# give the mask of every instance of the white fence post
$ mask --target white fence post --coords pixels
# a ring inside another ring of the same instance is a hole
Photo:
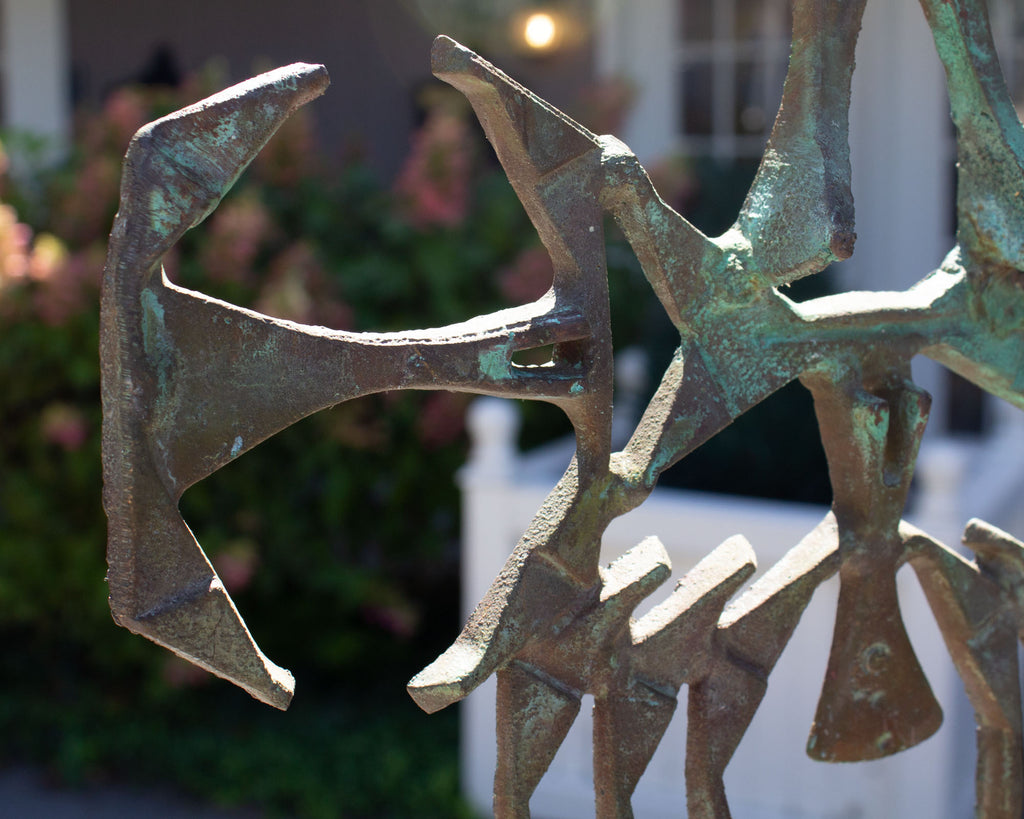
[[[906,569],[900,573],[901,607],[915,650],[946,713],[946,723],[934,738],[892,759],[853,765],[828,765],[810,760],[803,751],[830,651],[838,584],[835,579],[820,587],[769,680],[768,693],[726,773],[726,784],[736,815],[749,819],[843,819],[857,817],[893,819],[915,816],[946,819],[969,815],[973,776],[973,722],[961,712],[969,706],[917,582]],[[465,613],[480,600],[567,463],[573,447],[553,445],[540,454],[519,454],[515,444],[520,421],[514,402],[484,398],[472,404],[468,421],[473,444],[470,459],[459,478],[463,494],[463,597]],[[606,563],[648,536],[656,533],[666,546],[673,563],[673,580],[653,594],[647,607],[661,600],[686,570],[730,535],[743,533],[753,544],[762,573],[817,524],[826,511],[824,507],[658,489],[645,504],[610,525],[601,547]],[[587,702],[532,799],[532,812],[536,819],[570,819],[594,816],[589,708]],[[463,792],[476,810],[487,816],[491,810],[495,758],[495,686],[493,678],[461,704]],[[681,692],[678,710],[633,798],[637,819],[685,816],[685,695]],[[942,528],[951,528],[964,461],[955,448],[947,452],[934,448],[932,460],[924,459],[920,512],[946,511]]]

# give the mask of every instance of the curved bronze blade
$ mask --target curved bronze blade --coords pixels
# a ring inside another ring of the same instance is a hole
[[[113,227],[102,289],[101,354],[102,359],[104,504],[109,520],[108,559],[111,610],[116,621],[246,689],[255,697],[280,708],[286,707],[293,693],[292,675],[270,662],[256,646],[216,574],[179,514],[176,503],[187,483],[169,468],[159,441],[160,416],[176,399],[167,389],[175,351],[165,343],[166,314],[157,294],[161,285],[159,259],[185,231],[206,217],[262,146],[295,108],[323,92],[329,80],[322,66],[297,65],[266,74],[145,127],[135,136],[126,155],[119,213]]]
[[[268,74],[142,128],[133,141],[126,157],[121,209],[113,230],[103,291],[102,345],[106,503],[111,523],[109,549],[111,604],[115,619],[276,704],[283,705],[290,695],[291,678],[260,655],[176,507],[183,491],[270,436],[311,413],[361,395],[398,388],[449,389],[555,402],[589,420],[591,450],[600,453],[610,400],[602,346],[589,342],[592,321],[607,323],[607,297],[602,311],[577,309],[576,294],[560,290],[536,302],[445,327],[397,334],[342,332],[281,321],[174,286],[160,271],[159,258],[181,234],[208,214],[266,140],[295,107],[323,90],[328,79],[322,67],[297,66]],[[546,367],[520,367],[513,362],[513,352],[550,344],[582,355],[563,355]]]

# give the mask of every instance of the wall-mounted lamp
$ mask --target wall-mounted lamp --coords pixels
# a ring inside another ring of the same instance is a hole
[[[569,16],[555,9],[546,7],[534,7],[521,12],[513,18],[511,36],[516,48],[528,55],[542,56],[554,53],[576,38],[579,33],[575,31],[579,26]]]
[[[537,11],[529,14],[523,23],[522,30],[522,39],[527,47],[536,51],[545,51],[554,47],[560,35],[557,19],[550,13],[543,11]]]

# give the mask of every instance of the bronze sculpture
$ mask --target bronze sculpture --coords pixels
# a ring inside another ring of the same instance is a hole
[[[110,587],[115,619],[282,708],[291,697],[291,677],[261,654],[176,508],[182,491],[277,431],[315,410],[384,388],[445,389],[553,402],[568,415],[576,431],[577,454],[453,646],[409,683],[410,694],[428,712],[446,707],[496,672],[499,689],[499,752],[494,809],[500,817],[529,816],[529,797],[574,718],[584,692],[595,695],[595,787],[598,816],[629,816],[631,794],[674,711],[679,687],[690,685],[686,770],[689,816],[728,817],[722,774],[763,696],[769,675],[817,585],[838,572],[841,588],[833,648],[807,752],[823,760],[856,761],[891,754],[920,742],[937,729],[942,717],[902,625],[894,572],[908,561],[918,574],[978,716],[978,816],[1017,817],[1021,810],[1021,710],[1013,641],[1020,632],[1022,543],[980,522],[969,523],[964,540],[979,556],[973,564],[901,520],[930,401],[910,380],[909,359],[923,353],[1018,407],[1024,407],[1024,297],[1018,280],[1024,267],[1024,135],[997,67],[983,2],[922,0],[947,74],[959,152],[958,243],[940,267],[905,293],[845,293],[796,305],[778,287],[850,255],[855,239],[846,128],[854,50],[863,4],[795,0],[792,54],[782,104],[758,174],[733,228],[715,239],[702,235],[661,200],[639,162],[619,140],[592,134],[469,51],[443,36],[434,43],[433,71],[467,95],[555,265],[552,290],[532,304],[440,329],[396,334],[343,333],[278,321],[174,286],[161,272],[160,255],[207,214],[286,115],[326,87],[324,70],[303,65],[265,75],[143,128],[130,145],[104,282],[102,329],[105,503],[110,520]],[[798,378],[812,391],[835,494],[830,515],[779,563],[726,607],[754,566],[753,549],[741,537],[725,542],[689,573],[664,603],[636,622],[632,609],[668,576],[667,558],[656,539],[647,540],[605,569],[597,564],[601,537],[610,520],[644,502],[662,472],[780,387]],[[680,345],[628,444],[611,452],[611,343],[602,221],[606,213],[618,221],[680,337]],[[512,352],[553,344],[550,365],[514,364]]]

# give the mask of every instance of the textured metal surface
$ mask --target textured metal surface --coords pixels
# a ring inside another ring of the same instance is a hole
[[[573,253],[557,271],[553,292],[539,302],[443,329],[397,334],[355,334],[301,326],[254,313],[175,286],[163,275],[160,258],[184,232],[206,216],[267,139],[294,108],[323,91],[328,81],[323,67],[294,66],[255,79],[145,127],[135,136],[126,155],[120,208],[112,233],[102,292],[101,345],[104,415],[104,504],[109,518],[108,573],[111,609],[117,622],[167,647],[278,707],[286,706],[294,689],[290,673],[271,664],[254,644],[226,591],[177,510],[183,491],[280,430],[314,411],[369,393],[402,388],[452,389],[512,397],[545,399],[564,407],[576,421],[582,437],[600,449],[603,426],[595,407],[610,402],[610,338],[591,340],[589,326],[608,326],[602,243],[587,235],[572,243]],[[544,368],[520,368],[510,361],[516,350],[554,344],[555,361]]]
[[[341,333],[276,321],[175,287],[160,272],[159,257],[187,228],[204,217],[288,110],[323,89],[321,70],[302,66],[266,76],[142,129],[128,151],[121,209],[112,236],[103,297],[105,503],[110,517],[111,604],[117,620],[282,707],[291,695],[290,678],[260,654],[176,508],[182,491],[274,432],[322,407],[385,388],[449,389],[550,401],[566,411],[577,433],[577,454],[451,648],[410,682],[408,691],[424,710],[436,711],[466,696],[492,674],[497,674],[499,757],[495,783],[496,816],[529,816],[529,799],[588,693],[594,696],[595,795],[599,817],[631,816],[630,797],[674,712],[680,686],[689,685],[686,779],[691,817],[729,817],[722,775],[764,695],[767,680],[817,586],[838,572],[841,585],[833,644],[807,752],[829,762],[873,759],[911,747],[938,729],[942,715],[902,627],[894,573],[908,561],[919,576],[979,719],[978,816],[1018,818],[1021,812],[1021,713],[1015,642],[1023,624],[1024,545],[979,521],[969,524],[964,539],[978,556],[972,563],[901,520],[930,401],[910,380],[910,358],[923,353],[1018,407],[1024,406],[1024,223],[1024,134],[1002,82],[981,0],[922,3],[947,73],[959,153],[958,243],[940,267],[905,293],[845,293],[796,305],[777,288],[851,254],[854,240],[847,120],[853,59],[863,3],[795,1],[792,55],[781,107],[759,172],[733,228],[715,239],[703,235],[663,202],[635,157],[618,139],[593,135],[463,47],[442,36],[434,43],[433,71],[466,94],[555,265],[554,288],[536,303],[452,327],[391,335]],[[600,543],[608,522],[644,502],[662,473],[751,407],[796,378],[812,390],[835,497],[822,523],[728,606],[754,567],[754,550],[739,536],[718,547],[645,617],[632,620],[633,608],[665,581],[671,568],[658,540],[648,539],[607,567],[599,566]],[[628,444],[611,452],[611,344],[602,219],[616,218],[680,337],[680,345]],[[511,352],[554,343],[553,364],[536,368],[512,364]]]

